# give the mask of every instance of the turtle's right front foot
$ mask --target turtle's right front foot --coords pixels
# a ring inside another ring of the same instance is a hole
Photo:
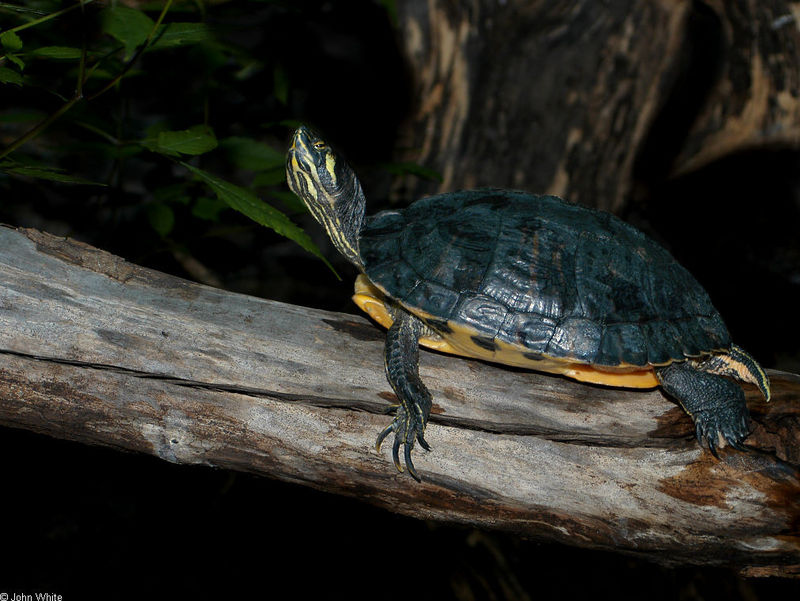
[[[424,438],[424,432],[427,420],[423,410],[417,403],[413,403],[410,409],[404,404],[396,405],[396,412],[392,423],[381,432],[376,441],[376,450],[380,453],[380,448],[384,440],[390,433],[394,432],[395,436],[392,448],[392,455],[394,464],[398,471],[403,472],[403,467],[399,457],[400,446],[404,445],[404,462],[409,474],[417,481],[421,481],[412,461],[411,455],[415,442],[418,442],[423,449],[430,451],[430,447]]]
[[[702,445],[704,438],[711,453],[719,459],[717,446],[721,439],[736,450],[746,450],[742,443],[750,433],[749,422],[749,415],[743,391],[739,386],[722,375],[706,371],[690,362],[676,362],[667,366],[658,368],[656,373],[662,386],[667,393],[676,398],[694,421],[697,441]]]

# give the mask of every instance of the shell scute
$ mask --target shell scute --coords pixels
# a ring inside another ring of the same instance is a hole
[[[555,320],[549,317],[524,313],[509,313],[498,335],[505,340],[513,340],[516,345],[537,353],[545,353],[551,339],[555,333],[557,324]]]
[[[587,363],[595,363],[603,332],[603,327],[596,321],[586,318],[576,316],[565,319],[558,324],[545,350],[546,354],[557,357],[579,357]],[[619,363],[618,357],[615,364]]]
[[[447,316],[451,315],[460,299],[460,295],[453,289],[429,280],[420,280],[416,286],[407,294],[401,298],[403,303],[410,306],[425,307],[426,311],[434,315],[441,316]]]
[[[456,320],[490,338],[495,338],[509,311],[506,306],[485,295],[479,295],[465,294],[457,307],[454,315]]]
[[[609,214],[570,204],[554,197],[496,190],[475,190],[427,197],[400,211],[392,211],[367,218],[359,240],[366,276],[407,310],[495,341],[499,348],[591,365],[617,367],[635,366],[645,368],[730,347],[728,331],[702,287],[669,253],[636,229]],[[454,334],[440,331],[445,340]]]
[[[600,365],[616,365],[619,361],[619,357],[627,357],[632,365],[644,365],[648,363],[646,340],[638,324],[616,323],[605,327],[596,358],[596,363]]]

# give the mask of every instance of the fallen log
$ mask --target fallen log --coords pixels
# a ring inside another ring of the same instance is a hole
[[[421,354],[421,373],[436,399],[427,438],[435,450],[415,455],[423,483],[395,471],[386,448],[378,455],[372,446],[377,432],[387,424],[386,407],[395,399],[382,373],[382,331],[361,317],[298,307],[209,288],[137,266],[95,248],[35,231],[0,227],[0,424],[77,441],[155,455],[167,461],[242,470],[358,498],[405,515],[510,531],[527,537],[644,556],[662,564],[730,565],[749,575],[800,575],[800,376],[772,371],[774,400],[766,405],[754,389],[747,390],[755,425],[749,454],[723,449],[718,461],[695,443],[689,418],[658,391],[630,391],[590,386],[560,378],[426,352]]]

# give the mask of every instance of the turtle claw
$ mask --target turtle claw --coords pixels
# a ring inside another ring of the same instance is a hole
[[[405,463],[409,473],[417,482],[421,482],[421,479],[416,470],[413,463],[411,456],[412,445],[406,444],[404,450],[404,457]]]
[[[417,481],[422,481],[414,466],[411,455],[415,442],[418,441],[421,447],[426,450],[431,450],[424,438],[424,417],[419,407],[415,404],[410,415],[405,406],[402,404],[396,407],[396,414],[391,424],[382,430],[376,440],[376,451],[380,452],[381,445],[391,432],[396,433],[392,446],[392,460],[399,473],[405,471],[403,466],[405,462],[405,467],[410,475]],[[400,445],[404,445],[403,455],[403,463],[400,458]]]
[[[698,444],[702,446],[704,433],[703,432],[703,426],[698,419],[695,423],[695,429],[696,439]]]
[[[385,439],[394,429],[394,423],[392,423],[380,432],[376,440],[375,446],[376,452],[380,453],[380,449],[382,444]]]
[[[704,412],[694,416],[696,427],[695,431],[698,442],[702,445],[704,438],[710,451],[719,460],[718,443],[720,438],[724,439],[725,444],[739,451],[749,451],[742,443],[749,434],[749,429],[746,408],[737,408],[735,412],[729,413],[725,411],[710,413]]]
[[[716,448],[716,443],[714,437],[708,437],[707,441],[708,445],[708,447],[713,456],[718,460],[720,459],[718,452]]]
[[[746,452],[750,450],[749,448],[744,445],[739,441],[727,440],[727,443],[733,448],[737,450],[742,452]]]
[[[392,446],[392,454],[393,462],[397,470],[402,473],[404,471],[401,463],[399,458],[399,454],[400,440],[396,435],[394,442]]]
[[[417,436],[417,440],[420,445],[423,449],[427,451],[431,451],[432,450],[430,446],[424,438],[423,433],[418,431]]]

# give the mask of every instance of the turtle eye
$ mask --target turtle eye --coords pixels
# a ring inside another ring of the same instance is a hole
[[[322,141],[316,141],[318,142],[314,142],[313,146],[316,150],[320,151],[324,150],[328,147],[326,143]]]

